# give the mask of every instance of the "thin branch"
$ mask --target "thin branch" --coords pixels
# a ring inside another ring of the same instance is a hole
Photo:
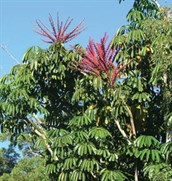
[[[153,3],[157,5],[156,6],[160,9],[161,6],[160,5],[157,1],[158,0],[152,0]]]
[[[12,61],[13,59],[16,64],[20,64],[20,63],[12,54],[5,46],[1,44],[0,46],[12,59]]]
[[[32,126],[33,131],[41,138],[43,139],[46,146],[51,155],[53,155],[53,151],[50,145],[47,141],[46,136],[46,134],[42,128],[42,127],[37,124],[34,124],[34,122],[29,120],[29,122]],[[32,116],[32,117],[40,121],[41,122],[41,120],[39,120],[39,118],[35,115]],[[55,156],[55,159],[56,161],[59,160],[57,156]]]
[[[122,101],[126,109],[127,110],[130,117],[130,122],[133,133],[134,137],[136,137],[136,131],[134,121],[133,115],[129,107],[124,100],[123,98]]]
[[[50,145],[48,144],[45,134],[44,134],[40,132],[36,129],[34,129],[34,132],[43,139],[46,146],[51,155],[53,155],[53,152]],[[55,159],[56,161],[59,160],[57,156],[55,156]]]
[[[33,117],[41,126],[43,123],[38,117],[35,113],[33,113]]]
[[[42,157],[42,155],[40,153],[34,152],[30,146],[28,148],[30,153],[35,156],[39,156]]]
[[[122,135],[127,141],[129,144],[130,146],[132,144],[124,130],[122,128],[118,120],[115,120],[115,122],[119,130]]]

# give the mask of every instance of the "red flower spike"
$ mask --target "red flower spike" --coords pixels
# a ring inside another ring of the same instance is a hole
[[[75,62],[76,66],[74,69],[76,69],[86,74],[90,74],[96,77],[100,76],[105,77],[101,75],[105,74],[106,76],[107,77],[102,79],[104,79],[109,83],[112,88],[115,82],[120,76],[121,71],[130,63],[130,61],[126,64],[122,65],[122,64],[115,65],[114,62],[117,52],[117,50],[113,49],[110,46],[110,42],[109,45],[106,47],[105,45],[107,41],[108,37],[106,33],[102,39],[101,39],[100,43],[93,43],[95,42],[91,39],[90,38],[89,43],[86,49],[86,52],[83,52],[83,60],[82,58],[81,62]]]
[[[75,38],[77,36],[83,31],[85,30],[85,27],[83,26],[83,22],[79,23],[74,29],[67,33],[68,32],[66,32],[73,20],[73,19],[68,18],[64,24],[64,26],[62,20],[60,23],[59,18],[58,14],[57,16],[57,27],[55,24],[53,19],[51,15],[49,15],[49,20],[51,27],[52,31],[39,20],[36,20],[37,26],[38,26],[36,31],[35,29],[35,32],[49,39],[50,40],[42,40],[47,43],[52,43],[59,42],[66,43],[71,40]]]

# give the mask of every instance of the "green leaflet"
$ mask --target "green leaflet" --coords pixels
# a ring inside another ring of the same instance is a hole
[[[107,169],[103,169],[102,171],[101,169],[101,173],[102,177],[101,176],[101,181],[108,181],[112,180],[117,181],[123,181],[127,179],[123,173],[117,170],[113,171],[111,171]]]
[[[90,125],[88,124],[92,123],[92,121],[88,116],[84,115],[85,116],[77,116],[72,119],[69,124],[69,126],[75,126],[73,125],[77,126]]]
[[[89,131],[89,135],[91,138],[100,139],[106,138],[107,136],[111,136],[110,132],[104,128],[102,127],[95,127],[91,128],[91,130]]]
[[[152,136],[150,136],[142,135],[138,137],[135,142],[136,146],[140,148],[154,146],[158,146],[160,144],[158,140]]]

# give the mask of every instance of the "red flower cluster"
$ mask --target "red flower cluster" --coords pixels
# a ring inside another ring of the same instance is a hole
[[[51,27],[52,31],[47,28],[40,20],[36,20],[37,26],[38,26],[36,31],[35,29],[35,32],[49,39],[50,40],[42,40],[47,43],[51,43],[60,42],[65,43],[73,39],[83,31],[85,30],[85,27],[83,26],[83,22],[79,23],[74,29],[67,33],[68,32],[66,32],[73,20],[73,19],[68,18],[64,24],[63,24],[62,20],[60,23],[59,18],[59,16],[57,16],[57,24],[56,26],[51,15],[49,15],[49,20]]]
[[[91,39],[89,40],[89,44],[86,49],[86,50],[85,54],[83,51],[83,60],[82,58],[81,62],[76,62],[77,69],[76,67],[76,69],[84,73],[88,74],[92,74],[92,75],[97,77],[100,76],[104,79],[109,82],[110,86],[113,86],[115,82],[120,75],[121,71],[127,64],[124,65],[120,64],[117,65],[114,61],[117,53],[117,50],[113,48],[111,48],[110,43],[106,48],[106,42],[108,38],[107,34],[106,33],[102,39],[101,39],[100,43],[93,43],[95,42]]]

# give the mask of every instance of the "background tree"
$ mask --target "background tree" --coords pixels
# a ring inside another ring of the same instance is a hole
[[[1,148],[0,151],[0,176],[4,173],[10,173],[14,167],[16,165],[19,158],[20,157],[18,153],[17,153],[12,145],[8,145],[10,146],[7,148]]]
[[[42,158],[38,156],[39,157],[23,158],[19,160],[19,161],[12,170],[11,173],[6,173],[4,172],[2,176],[0,178],[1,181],[13,181],[17,180],[26,181],[43,180],[48,181],[50,180],[48,176],[45,172],[45,160]]]

